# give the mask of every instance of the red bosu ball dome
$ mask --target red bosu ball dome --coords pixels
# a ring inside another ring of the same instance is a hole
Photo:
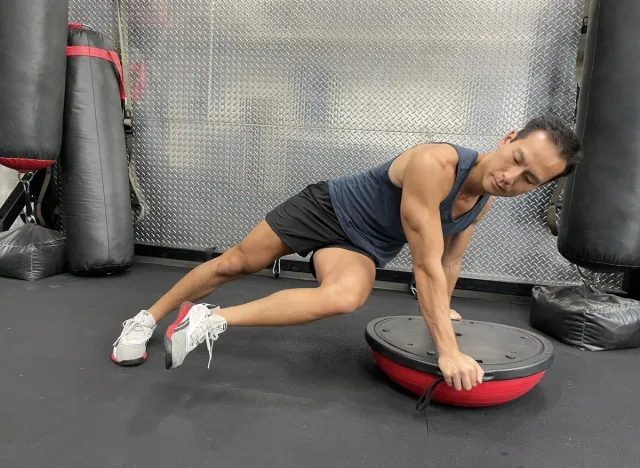
[[[553,362],[553,347],[550,341],[534,333],[514,327],[486,322],[462,320],[453,323],[461,352],[473,357],[485,371],[485,381],[471,390],[456,390],[442,382],[433,389],[432,401],[441,404],[466,407],[485,407],[499,405],[521,397],[537,385]],[[392,380],[403,388],[417,395],[422,395],[442,378],[438,365],[438,358],[434,343],[423,319],[415,316],[397,316],[378,319],[369,323],[366,330],[365,339],[372,349],[373,355],[381,370]]]

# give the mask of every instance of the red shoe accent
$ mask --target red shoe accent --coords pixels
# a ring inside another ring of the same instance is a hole
[[[169,326],[166,332],[167,338],[171,339],[175,329],[182,321],[193,306],[193,303],[189,302],[183,302],[180,308],[178,316],[174,322]]]

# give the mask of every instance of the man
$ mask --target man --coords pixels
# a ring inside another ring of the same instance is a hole
[[[407,242],[410,248],[420,310],[437,347],[439,367],[448,385],[469,390],[482,382],[483,370],[472,358],[460,352],[450,318],[460,318],[450,308],[451,295],[460,271],[462,258],[475,226],[487,212],[495,197],[513,197],[523,194],[573,171],[580,158],[580,143],[574,132],[555,117],[543,116],[530,121],[521,131],[508,133],[492,152],[484,154],[456,145],[440,143],[422,144],[409,149],[386,163],[365,172],[311,185],[275,208],[241,242],[218,257],[193,269],[151,307],[125,322],[121,335],[113,345],[112,360],[121,365],[141,364],[146,358],[146,345],[158,322],[179,307],[178,316],[164,334],[166,368],[178,367],[192,349],[206,340],[211,361],[211,345],[228,326],[284,326],[302,324],[357,310],[366,301],[373,287],[376,267],[382,267],[397,255]],[[192,303],[211,294],[219,285],[262,270],[276,259],[293,252],[305,256],[312,251],[311,266],[319,287],[285,290],[246,304],[224,308]]]

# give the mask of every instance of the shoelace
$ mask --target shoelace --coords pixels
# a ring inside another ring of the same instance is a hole
[[[123,329],[119,337],[113,344],[114,347],[123,337],[128,336],[137,340],[142,340],[147,339],[145,327],[140,322],[136,321],[132,318],[124,321],[123,324]]]
[[[207,347],[209,355],[208,366],[207,365],[208,370],[210,368],[210,364],[212,357],[212,350],[213,342],[218,339],[218,335],[210,332],[211,331],[207,331],[206,333],[205,340],[207,344]]]
[[[210,368],[210,364],[212,357],[212,348],[213,344],[218,338],[218,331],[222,332],[226,330],[226,323],[217,326],[216,331],[207,330],[205,337],[209,354],[208,369]]]
[[[213,343],[217,340],[219,336],[217,330],[210,330],[209,325],[207,319],[197,322],[196,328],[197,334],[195,332],[191,337],[191,341],[190,345],[193,346],[193,336],[201,336],[204,331],[205,339],[209,355],[209,359],[207,368],[210,369],[210,364],[212,357],[212,349]],[[220,331],[224,331],[226,329],[226,325],[222,325]],[[207,318],[213,315],[208,311]]]

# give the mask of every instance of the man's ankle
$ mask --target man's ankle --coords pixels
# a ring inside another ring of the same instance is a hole
[[[146,310],[152,316],[156,323],[157,323],[168,314],[161,314],[159,310],[154,306]]]

